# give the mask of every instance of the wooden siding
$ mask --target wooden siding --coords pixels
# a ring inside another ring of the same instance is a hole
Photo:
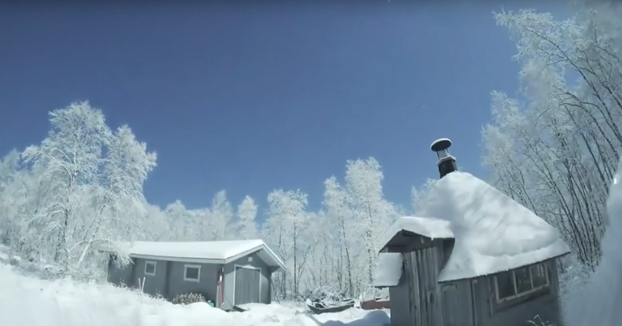
[[[561,326],[559,299],[559,282],[555,260],[544,262],[548,267],[550,288],[546,293],[537,293],[500,305],[496,301],[494,289],[493,275],[473,279],[437,284],[438,275],[450,256],[455,242],[451,240],[440,240],[423,241],[415,237],[416,241],[407,245],[387,247],[387,252],[402,252],[404,260],[404,271],[397,286],[389,288],[391,300],[391,326],[524,326],[537,315],[543,320]]]
[[[443,284],[439,284],[442,290],[443,301],[442,299],[443,310],[444,326],[474,326],[473,302],[470,279],[461,281]]]
[[[424,326],[438,326],[443,324],[442,295],[440,288],[437,284],[438,275],[441,268],[442,254],[442,246],[435,246],[411,252],[405,255],[405,270],[411,277],[409,297],[411,316],[411,325]]]
[[[410,285],[412,276],[407,270],[406,257],[411,255],[409,253],[403,253],[404,261],[404,271],[397,286],[388,288],[391,302],[390,314],[391,322],[391,326],[412,326],[412,305],[409,301],[410,297]]]
[[[537,315],[543,320],[559,326],[561,326],[559,303],[558,282],[557,273],[554,260],[545,263],[549,267],[550,285],[550,290],[544,293],[536,293],[502,305],[497,304],[495,295],[494,276],[489,276],[484,278],[480,278],[474,287],[478,317],[478,325],[487,326],[505,325],[510,326],[520,326],[525,325]]]

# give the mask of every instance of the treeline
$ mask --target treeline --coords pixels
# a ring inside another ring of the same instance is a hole
[[[224,190],[215,194],[211,203],[200,209],[187,209],[180,200],[170,204],[163,209],[149,204],[143,194],[143,185],[149,174],[156,166],[157,155],[149,151],[146,144],[137,140],[129,127],[123,126],[114,130],[107,125],[103,113],[85,101],[49,113],[51,129],[41,144],[9,153],[0,163],[0,241],[28,260],[54,265],[65,275],[84,278],[93,278],[102,274],[102,258],[95,250],[98,244],[129,240],[192,241],[262,238],[281,256],[289,268],[289,274],[279,274],[275,279],[276,294],[283,298],[293,298],[305,290],[327,285],[346,295],[357,295],[367,289],[372,281],[381,232],[398,216],[396,207],[384,198],[382,187],[383,173],[378,162],[374,159],[348,161],[343,182],[334,177],[327,178],[322,210],[314,212],[307,209],[308,195],[300,190],[273,190],[267,197],[268,206],[263,210],[248,196],[237,206],[229,201]]]

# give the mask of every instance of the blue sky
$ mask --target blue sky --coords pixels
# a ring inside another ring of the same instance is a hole
[[[518,64],[510,59],[516,50],[505,29],[496,26],[491,11],[529,7],[564,14],[564,5],[557,2],[537,3],[526,1],[459,1],[431,2],[393,1],[322,1],[292,4],[281,2],[237,2],[233,5],[197,1],[152,3],[137,2],[132,5],[57,3],[52,6],[2,3],[0,13],[0,154],[41,141],[48,131],[47,112],[82,99],[103,110],[111,127],[129,123],[137,137],[158,153],[158,166],[144,187],[148,201],[163,206],[179,198],[190,208],[208,206],[215,192],[224,188],[236,205],[247,193],[263,204],[268,192],[276,188],[300,189],[309,193],[312,208],[318,208],[322,199],[323,181],[333,174],[342,179],[346,160],[373,156],[384,166],[386,196],[392,201],[409,206],[410,188],[430,177],[437,177],[434,154],[428,150],[430,142],[442,136],[454,140],[453,152],[461,168],[483,177],[480,165],[480,130],[489,120],[489,93],[496,89],[516,95]]]

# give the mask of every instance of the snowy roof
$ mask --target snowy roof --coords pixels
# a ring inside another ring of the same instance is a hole
[[[441,219],[411,216],[405,216],[398,219],[389,229],[385,234],[383,244],[388,244],[395,236],[404,231],[424,236],[431,239],[438,239],[455,238],[449,221]]]
[[[397,286],[401,277],[402,273],[403,262],[403,258],[401,253],[380,253],[378,259],[376,269],[374,275],[374,280],[373,285],[376,287],[384,287]]]
[[[113,247],[109,246],[100,248],[103,251],[127,253],[131,257],[156,259],[176,261],[206,263],[225,264],[254,253],[257,253],[262,260],[270,266],[277,267],[285,269],[285,265],[279,257],[261,240],[257,239],[251,240],[213,241],[189,242],[158,242],[146,241],[122,242]]]
[[[505,271],[559,257],[570,252],[557,230],[532,212],[492,186],[468,173],[455,171],[439,180],[430,190],[429,197],[421,203],[417,212],[424,216],[433,216],[434,219],[418,218],[431,221],[415,223],[406,223],[401,218],[389,231],[387,237],[389,241],[398,229],[415,232],[416,227],[425,226],[424,231],[431,235],[430,226],[439,224],[431,220],[441,219],[447,222],[454,237],[455,243],[450,257],[440,273],[438,281],[443,282],[472,278]],[[407,221],[416,221],[410,217]],[[418,233],[428,237],[429,235]]]

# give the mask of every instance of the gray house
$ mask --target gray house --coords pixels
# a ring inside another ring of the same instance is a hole
[[[485,182],[467,173],[457,171],[454,157],[447,150],[452,143],[447,139],[442,139],[432,144],[439,157],[438,166],[441,178],[430,190],[430,194],[417,210],[421,217],[401,217],[388,231],[380,254],[375,283],[375,287],[389,287],[391,302],[391,326],[417,325],[422,326],[511,326],[526,325],[537,316],[542,320],[561,325],[556,259],[569,253],[569,248],[560,237],[556,229],[527,209]]]
[[[179,294],[192,293],[201,293],[218,307],[228,311],[235,305],[250,303],[271,303],[272,274],[280,268],[285,269],[283,262],[262,240],[240,240],[238,241],[189,242],[139,242],[123,243],[113,247],[99,249],[109,253],[108,281],[114,284],[136,287],[142,287],[144,292],[153,295],[160,295],[170,301]],[[114,261],[117,252],[128,254],[132,262],[120,268]]]

